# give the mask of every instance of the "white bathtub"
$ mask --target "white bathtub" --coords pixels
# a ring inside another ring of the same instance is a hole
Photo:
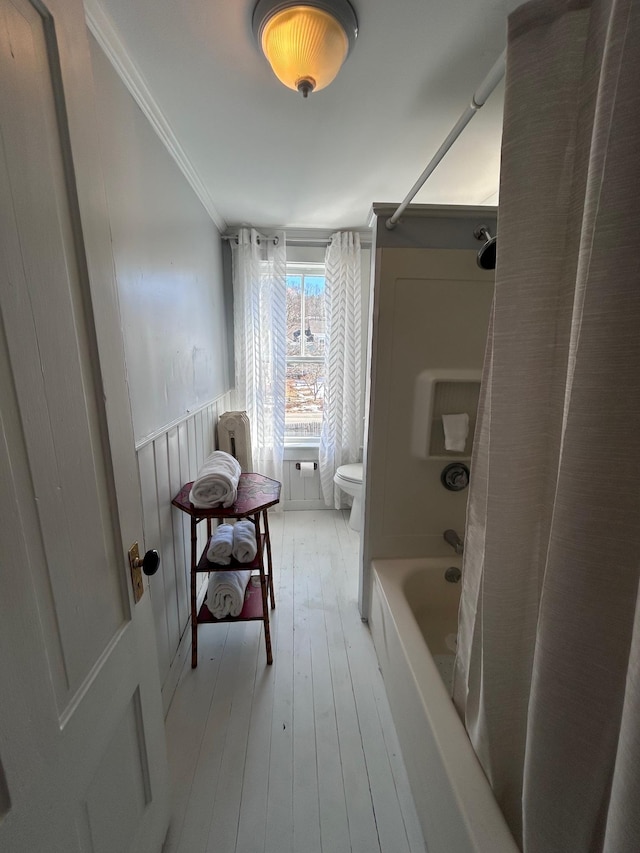
[[[438,665],[446,677],[452,669],[460,585],[446,582],[443,574],[449,566],[460,566],[459,558],[438,557],[425,559],[373,560],[372,604],[369,622],[420,821],[429,853],[520,853],[493,796],[492,792],[439,672]]]

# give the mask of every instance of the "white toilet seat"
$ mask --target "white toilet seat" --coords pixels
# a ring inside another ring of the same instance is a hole
[[[363,463],[355,463],[353,464],[348,464],[341,466],[337,469],[336,476],[337,477],[348,482],[361,485],[363,478]]]

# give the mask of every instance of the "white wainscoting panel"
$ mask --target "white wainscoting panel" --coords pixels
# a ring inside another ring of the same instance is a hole
[[[312,477],[303,477],[295,465],[300,462],[318,461],[318,447],[311,448],[285,448],[285,457],[283,467],[282,506],[284,510],[317,510],[326,508],[322,495],[319,474],[317,468]]]
[[[145,549],[157,549],[161,556],[160,569],[149,581],[157,643],[159,665],[165,714],[169,706],[181,668],[190,648],[189,620],[190,518],[170,504],[183,484],[195,478],[198,469],[206,457],[216,446],[216,428],[219,415],[231,409],[230,395],[226,394],[137,447],[137,456],[142,495]],[[205,547],[206,525],[200,524],[198,532],[198,551]],[[204,575],[199,577],[201,586],[207,579]]]

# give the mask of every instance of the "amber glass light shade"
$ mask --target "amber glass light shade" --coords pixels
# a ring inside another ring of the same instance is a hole
[[[330,84],[336,76],[348,53],[349,43],[347,36],[341,25],[333,16],[321,9],[297,4],[273,15],[264,26],[261,39],[262,49],[278,79],[287,87],[300,91],[306,97],[309,92],[321,90]]]

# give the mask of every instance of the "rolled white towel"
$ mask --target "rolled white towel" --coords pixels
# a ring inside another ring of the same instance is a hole
[[[199,471],[190,491],[189,500],[198,508],[209,508],[222,504],[224,508],[232,506],[236,499],[238,482],[242,468],[234,457],[223,451],[214,451],[205,461]]]
[[[445,438],[445,450],[450,451],[464,452],[467,438],[469,431],[469,417],[467,413],[462,413],[458,414],[442,414],[443,427]]]
[[[255,527],[251,521],[245,520],[237,522],[233,527],[233,543],[232,554],[235,559],[242,563],[251,563],[255,558],[257,551],[257,547]]]
[[[250,580],[251,570],[236,570],[234,571],[220,571],[211,573],[208,586],[206,603],[208,608],[214,617],[219,619],[228,616],[236,617],[241,613],[244,604],[246,588]]]
[[[206,556],[210,562],[222,565],[229,565],[231,558],[233,543],[233,525],[229,524],[220,524],[216,530],[210,541]]]

